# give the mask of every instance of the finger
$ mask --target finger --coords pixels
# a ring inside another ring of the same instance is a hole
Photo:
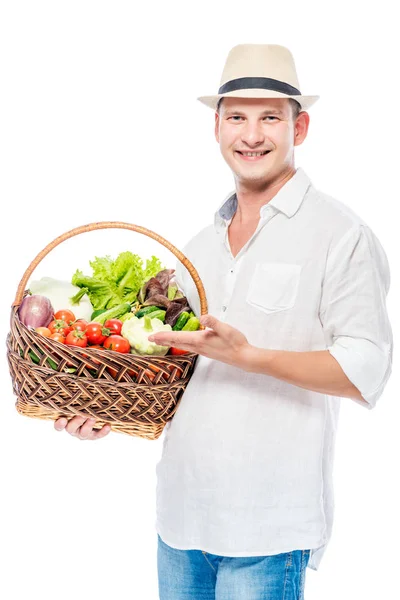
[[[58,418],[54,423],[54,427],[57,431],[61,431],[65,428],[68,423],[68,421],[67,419],[63,417],[64,418]]]
[[[81,426],[79,431],[78,438],[82,440],[86,440],[87,439],[92,438],[93,430],[93,428],[96,422],[96,419],[92,418],[88,418]]]
[[[226,327],[226,323],[223,323],[220,321],[215,317],[209,314],[205,314],[207,315],[203,315],[200,319],[200,323],[204,326],[208,327],[214,330],[218,333]]]
[[[149,341],[152,341],[159,345],[170,346],[178,347],[184,349],[189,349],[189,347],[192,347],[198,343],[199,339],[198,332],[159,332],[148,337]]]
[[[93,432],[93,437],[91,438],[96,440],[105,437],[111,431],[111,427],[109,424],[105,424],[100,430],[96,431]]]
[[[81,425],[85,422],[86,418],[87,417],[85,417],[76,416],[71,419],[66,427],[66,431],[70,434],[73,435],[77,435],[79,429]]]

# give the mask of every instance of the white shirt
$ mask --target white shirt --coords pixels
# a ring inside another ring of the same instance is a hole
[[[156,530],[166,543],[177,549],[198,549],[219,555],[232,557],[270,555],[301,549],[312,549],[308,567],[317,570],[331,535],[334,509],[332,473],[335,441],[341,398],[307,390],[265,374],[252,373],[199,355],[195,369],[172,420],[166,425],[161,459],[157,465],[157,511]],[[374,408],[391,373],[393,339],[385,303],[390,283],[388,260],[380,242],[368,226],[347,206],[315,188],[304,171],[299,167],[295,174],[260,211],[260,220],[256,232],[235,257],[231,253],[227,231],[238,204],[235,192],[231,192],[216,213],[214,224],[204,227],[182,250],[196,268],[204,285],[210,314],[240,330],[252,345],[262,348],[295,351],[329,350],[368,404],[353,400],[368,409]],[[198,293],[188,272],[178,260],[176,267],[177,279],[195,313],[201,314]]]

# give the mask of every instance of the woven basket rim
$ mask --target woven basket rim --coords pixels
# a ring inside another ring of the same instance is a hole
[[[133,386],[140,388],[141,387],[149,388],[149,384],[124,381],[122,382],[114,380],[108,380],[100,378],[91,378],[80,375],[76,375],[73,373],[68,373],[54,370],[49,367],[47,367],[33,363],[24,359],[11,350],[10,353],[17,361],[29,366],[29,369],[41,372],[54,378],[66,379],[79,382],[83,385],[93,385],[125,387],[129,388]],[[185,378],[173,383],[168,382],[152,384],[152,388],[156,391],[162,388],[168,388],[177,384],[186,382],[189,378]]]
[[[13,306],[11,320],[17,320],[22,330],[25,330],[42,342],[45,339],[50,348],[65,350],[70,354],[72,359],[76,354],[77,360],[81,360],[88,351],[92,350],[95,355],[100,357],[112,353],[113,359],[121,359],[122,363],[127,358],[131,356],[143,363],[143,368],[147,368],[147,364],[156,366],[159,362],[166,362],[171,356],[171,363],[193,357],[198,355],[198,353],[192,352],[187,352],[183,355],[141,355],[133,353],[119,353],[111,350],[105,349],[92,348],[89,346],[84,347],[70,346],[43,336],[34,330],[35,328],[28,326],[21,322],[18,315],[18,306]],[[70,380],[82,383],[82,385],[99,385],[109,387],[128,388],[134,386],[138,388],[148,388],[149,384],[145,382],[139,383],[132,381],[118,381],[115,379],[110,380],[103,378],[92,378],[81,374],[77,375],[74,373],[59,371],[44,365],[36,364],[20,355],[11,348],[12,331],[8,331],[7,340],[8,352],[13,356],[17,363],[23,364],[32,369],[47,375],[52,378],[58,378]],[[176,382],[159,382],[152,384],[153,391],[165,389],[180,382],[185,383],[189,378],[183,378]],[[128,369],[132,365],[126,365]]]

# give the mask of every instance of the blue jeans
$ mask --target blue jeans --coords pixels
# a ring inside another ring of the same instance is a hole
[[[157,559],[159,595],[159,600],[304,600],[305,571],[310,557],[310,550],[299,550],[268,556],[240,557],[225,557],[194,549],[190,550],[181,550],[169,547],[158,535]]]

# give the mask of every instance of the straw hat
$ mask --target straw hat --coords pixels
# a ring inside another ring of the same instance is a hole
[[[210,108],[216,110],[219,99],[223,97],[254,98],[292,98],[299,102],[302,110],[306,110],[318,100],[319,96],[301,95],[294,59],[290,51],[284,46],[272,44],[241,44],[233,47],[228,54],[222,75],[217,95],[203,96],[196,98]]]

